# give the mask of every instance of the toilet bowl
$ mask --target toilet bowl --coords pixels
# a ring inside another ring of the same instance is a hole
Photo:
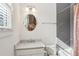
[[[53,45],[46,45],[45,51],[46,50],[47,51],[47,55],[50,56],[55,56],[56,54],[56,47]]]

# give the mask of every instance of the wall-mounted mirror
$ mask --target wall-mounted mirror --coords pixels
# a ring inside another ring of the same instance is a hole
[[[27,15],[25,20],[28,21],[26,23],[28,24],[24,26],[29,30],[27,31],[33,31],[36,27],[37,23],[36,18],[33,14],[29,14]]]

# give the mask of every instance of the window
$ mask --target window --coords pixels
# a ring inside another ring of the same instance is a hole
[[[9,5],[10,4],[8,4],[2,3],[4,4],[0,4],[0,28],[5,28],[10,29],[11,27],[11,9]]]

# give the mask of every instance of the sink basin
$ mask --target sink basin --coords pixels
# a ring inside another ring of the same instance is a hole
[[[46,46],[40,41],[30,40],[22,40],[14,47],[17,49],[25,49],[29,48],[27,49],[34,48],[41,48]]]
[[[36,40],[20,40],[20,43],[32,43],[36,42]]]

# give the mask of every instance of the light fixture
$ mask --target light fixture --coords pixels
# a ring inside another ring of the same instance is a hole
[[[26,7],[25,10],[27,12],[36,12],[36,9],[33,7]]]
[[[32,8],[32,12],[36,12],[36,9],[34,8]]]
[[[27,6],[25,9],[26,12],[29,12],[29,8]]]

